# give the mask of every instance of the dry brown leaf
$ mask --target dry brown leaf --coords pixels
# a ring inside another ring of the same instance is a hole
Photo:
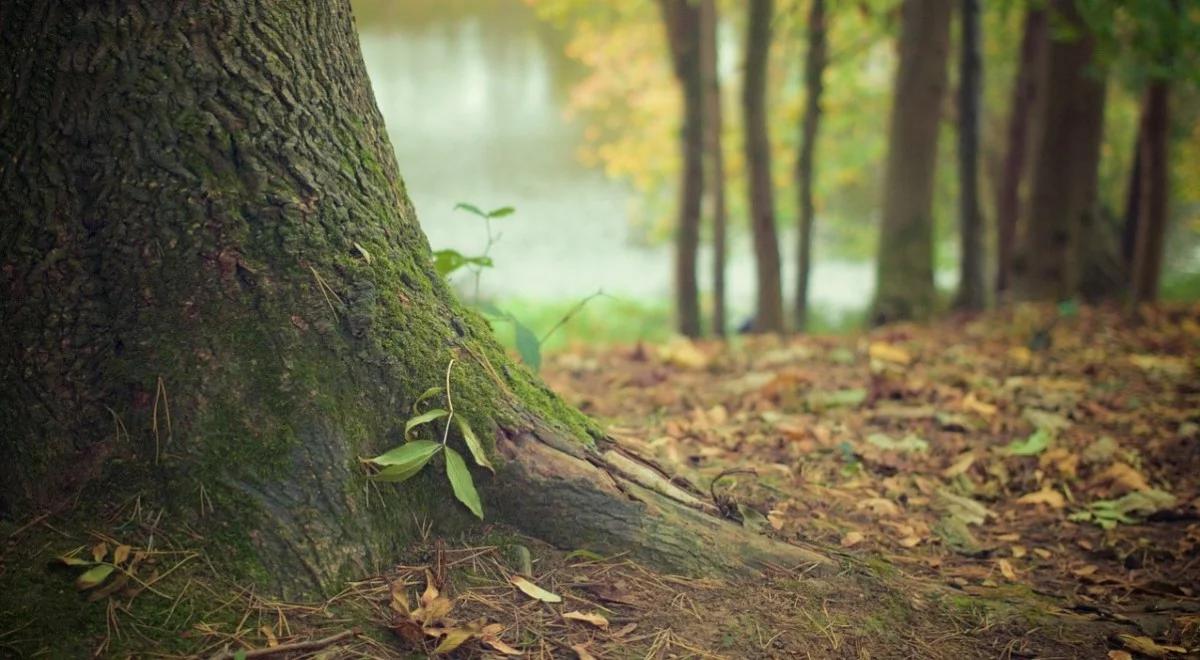
[[[271,626],[262,625],[259,630],[263,635],[267,642],[267,646],[272,648],[279,645],[278,640]]]
[[[968,451],[955,459],[954,463],[942,471],[942,475],[946,478],[950,479],[967,472],[976,460],[976,458],[973,452]]]
[[[886,516],[896,516],[900,515],[900,509],[894,502],[886,498],[878,497],[863,499],[856,506],[857,510],[868,509],[877,515]]]
[[[1136,652],[1150,657],[1161,658],[1177,654],[1181,655],[1187,653],[1187,649],[1183,647],[1170,645],[1161,645],[1148,637],[1121,633],[1116,637],[1128,648]]]
[[[1110,650],[1106,656],[1111,660],[1133,660],[1132,656],[1129,652],[1120,650]]]
[[[852,547],[862,542],[865,538],[861,532],[857,531],[850,531],[843,536],[840,542],[840,546],[847,548]]]
[[[1016,501],[1019,504],[1033,505],[1040,504],[1045,504],[1056,510],[1062,509],[1065,505],[1065,499],[1062,494],[1047,485],[1040,490],[1019,497]]]
[[[962,400],[962,407],[966,410],[977,414],[983,417],[992,417],[999,411],[996,405],[981,401],[975,397],[974,393],[970,393]]]
[[[1027,553],[1027,551],[1025,547],[1021,545],[1011,545],[1011,553],[1014,558],[1019,559],[1025,557]]]
[[[520,590],[530,597],[548,603],[558,603],[562,601],[561,596],[548,591],[531,582],[523,577],[514,575],[509,577],[509,581]]]
[[[1119,492],[1144,491],[1152,489],[1146,478],[1134,468],[1123,462],[1116,462],[1094,479],[1093,487],[1108,485],[1116,486]]]
[[[126,561],[130,555],[132,548],[128,545],[123,544],[117,546],[114,551],[114,556],[113,563],[119,565]]]
[[[445,635],[433,652],[435,654],[445,654],[453,651],[474,636],[473,632],[465,628],[452,628],[444,631]]]
[[[101,542],[92,547],[91,553],[94,561],[97,562],[103,561],[108,552],[108,546],[106,542]]]
[[[1053,553],[1047,549],[1041,548],[1034,548],[1033,550],[1034,554],[1038,555],[1041,559],[1048,559],[1052,557]]]
[[[578,660],[597,660],[587,649],[587,644],[577,644],[570,647],[577,653]]]
[[[592,613],[586,613],[578,611],[572,611],[562,614],[563,618],[573,620],[581,621],[592,625],[599,628],[606,629],[609,625],[608,619],[598,614]]]

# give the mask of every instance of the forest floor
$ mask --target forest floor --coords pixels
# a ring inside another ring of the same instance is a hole
[[[499,657],[513,651],[534,658],[733,658],[1196,657],[1200,652],[1200,306],[1151,309],[1133,321],[1112,310],[1026,307],[928,326],[895,326],[847,337],[738,337],[727,343],[675,341],[666,344],[567,351],[548,357],[542,376],[557,392],[601,422],[626,449],[656,460],[705,489],[732,517],[765,534],[824,550],[839,562],[837,572],[818,576],[806,567],[767,567],[761,577],[736,581],[683,578],[650,571],[625,557],[550,548],[500,528],[458,543],[430,538],[390,573],[356,583],[328,603],[297,605],[265,600],[246,589],[222,598],[227,624],[215,626],[213,614],[191,613],[183,626],[204,657],[254,657],[291,650],[292,657],[412,657],[443,650],[455,657]],[[128,620],[109,607],[117,635],[138,633]],[[0,630],[0,653],[11,638]],[[352,636],[350,627],[375,622]]]

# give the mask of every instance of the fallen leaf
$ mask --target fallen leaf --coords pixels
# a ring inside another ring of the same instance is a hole
[[[900,347],[882,342],[872,342],[868,349],[868,354],[871,359],[906,366],[912,362],[912,357],[906,350]]]
[[[1118,639],[1128,648],[1133,651],[1145,655],[1156,658],[1160,658],[1167,657],[1174,654],[1187,654],[1187,649],[1179,646],[1163,645],[1159,644],[1149,637],[1132,635],[1127,633],[1117,634]]]
[[[1117,487],[1121,492],[1138,491],[1146,491],[1152,489],[1145,476],[1124,462],[1116,462],[1109,466],[1106,470],[1095,477],[1093,481],[1093,486],[1106,485],[1110,484]]]
[[[974,393],[969,393],[962,401],[962,407],[968,411],[976,413],[983,417],[993,417],[998,411],[998,406],[981,401],[975,397]]]
[[[1065,499],[1062,494],[1047,485],[1040,490],[1019,497],[1016,501],[1019,504],[1033,505],[1040,504],[1045,504],[1056,510],[1061,509],[1065,506]]]
[[[113,563],[120,566],[129,556],[132,550],[131,546],[122,544],[117,546],[114,551],[114,556]]]
[[[877,515],[886,516],[896,516],[900,515],[900,509],[894,502],[888,499],[880,497],[866,498],[857,504],[856,509],[868,509]]]
[[[861,532],[857,531],[850,531],[843,536],[840,542],[840,546],[848,548],[862,542],[865,538]]]
[[[530,597],[548,603],[558,603],[562,601],[561,596],[548,591],[542,588],[522,577],[514,575],[509,578],[510,583]]]
[[[1011,442],[1005,449],[1007,454],[1017,456],[1031,456],[1039,454],[1046,450],[1050,443],[1053,437],[1051,432],[1043,428],[1039,428],[1035,432],[1025,439]]]
[[[82,574],[76,579],[75,584],[76,589],[83,591],[99,586],[114,571],[115,567],[109,564],[100,564],[90,569]]]
[[[586,644],[577,644],[570,647],[577,653],[577,660],[597,660],[587,649]]]
[[[104,542],[97,543],[92,549],[91,552],[94,562],[98,562],[103,561],[108,552],[108,545]]]
[[[475,635],[469,630],[464,628],[454,628],[445,631],[445,635],[433,652],[435,654],[445,654],[453,651]]]
[[[942,475],[948,479],[953,478],[961,474],[966,473],[975,462],[976,458],[973,452],[968,451],[962,454],[956,459],[954,463],[942,471]]]
[[[608,619],[598,614],[590,613],[585,613],[578,611],[572,611],[562,614],[563,618],[585,622],[599,628],[606,629],[609,625]]]
[[[1007,559],[1001,558],[997,560],[998,568],[1003,576],[1010,581],[1017,581],[1017,574],[1011,563]]]

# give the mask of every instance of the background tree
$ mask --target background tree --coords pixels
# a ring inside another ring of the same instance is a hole
[[[1139,130],[1138,167],[1138,182],[1137,231],[1132,266],[1132,298],[1134,303],[1152,302],[1157,299],[1168,213],[1169,160],[1168,153],[1168,140],[1170,124],[1169,100],[1171,84],[1164,77],[1152,81],[1146,90]]]
[[[139,509],[163,512],[156,534],[182,533],[240,577],[269,592],[334,592],[345,578],[375,573],[416,537],[417,518],[454,528],[472,519],[453,499],[437,466],[397,487],[368,483],[361,461],[403,441],[407,413],[424,391],[441,385],[457,419],[468,422],[498,466],[495,479],[478,472],[485,515],[565,546],[624,549],[681,571],[742,570],[754,556],[791,564],[804,551],[774,544],[714,515],[710,501],[629,456],[503,352],[483,319],[460,305],[435,270],[374,101],[347,3],[214,2],[165,8],[132,0],[101,5],[83,1],[56,4],[10,3],[0,6],[0,149],[7,155],[0,168],[0,321],[5,338],[0,359],[0,514],[9,521],[57,511],[56,526],[90,529],[136,497]],[[466,432],[448,434],[462,452]],[[6,565],[6,573],[44,568]]]
[[[824,0],[811,0],[808,17],[808,48],[804,66],[805,105],[801,128],[801,137],[796,168],[796,180],[799,213],[797,263],[797,284],[794,314],[796,331],[803,331],[807,328],[808,310],[809,279],[812,266],[812,241],[815,218],[813,195],[814,161],[821,111],[822,79],[827,62],[827,18]]]
[[[1056,301],[1074,297],[1078,291],[1080,270],[1079,249],[1080,237],[1094,232],[1097,207],[1098,166],[1104,122],[1105,81],[1094,60],[1094,38],[1084,24],[1073,0],[1057,0],[1050,4],[1051,20],[1060,22],[1062,27],[1053,35],[1048,52],[1045,79],[1046,98],[1041,107],[1041,130],[1035,157],[1028,221],[1021,249],[1014,263],[1014,294],[1021,299]]]
[[[934,306],[932,201],[941,105],[945,97],[952,3],[948,0],[905,0],[901,7],[899,59],[893,94],[885,177],[881,232],[877,257],[876,290],[872,321],[877,324],[898,320],[927,318]]]
[[[1045,10],[1034,2],[1026,8],[1018,57],[1018,71],[1013,82],[1003,166],[996,189],[997,256],[995,289],[998,297],[1005,297],[1009,289],[1021,207],[1021,190],[1027,168],[1034,110],[1039,97],[1042,93],[1040,72],[1047,44],[1047,22]]]
[[[771,165],[771,149],[767,124],[766,96],[767,90],[768,56],[771,40],[771,22],[774,10],[773,0],[749,0],[742,102],[745,132],[744,147],[748,176],[749,205],[756,261],[757,304],[753,328],[756,332],[782,332],[784,328],[780,256],[776,226]]]
[[[712,275],[713,297],[713,331],[719,337],[725,336],[728,324],[726,314],[727,205],[725,196],[726,178],[722,140],[723,128],[722,96],[718,64],[719,58],[717,33],[718,15],[715,0],[700,0],[701,46],[701,65],[705,99],[705,188],[712,220],[713,246],[713,268]]]
[[[986,297],[983,263],[984,255],[983,234],[984,230],[979,201],[979,155],[982,79],[980,0],[962,0],[960,7],[960,75],[958,101],[959,122],[958,131],[959,182],[960,283],[955,303],[960,309],[979,310],[986,305]]]
[[[704,120],[706,97],[702,61],[701,9],[698,3],[687,0],[660,0],[660,7],[667,32],[674,72],[682,89],[684,116],[680,138],[683,160],[677,216],[675,257],[676,313],[679,331],[686,336],[697,337],[701,334],[697,267],[702,199],[704,194],[704,149],[705,135]]]

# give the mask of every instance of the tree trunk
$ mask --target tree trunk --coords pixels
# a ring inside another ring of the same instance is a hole
[[[1138,221],[1132,273],[1132,299],[1135,304],[1152,302],[1157,299],[1168,213],[1169,156],[1168,147],[1170,121],[1169,116],[1169,83],[1164,80],[1155,80],[1150,83],[1144,97],[1140,131],[1139,159],[1140,167]]]
[[[723,117],[719,74],[717,36],[718,18],[715,0],[700,0],[701,38],[701,65],[704,84],[705,106],[704,123],[706,163],[705,190],[708,195],[712,220],[713,236],[713,330],[717,337],[725,337],[727,330],[726,274],[727,242],[727,205],[725,195],[726,179],[722,143]]]
[[[1020,299],[1056,301],[1072,298],[1078,293],[1080,265],[1079,238],[1095,228],[1096,220],[1099,152],[1103,134],[1105,82],[1093,72],[1093,39],[1078,14],[1073,0],[1057,0],[1050,7],[1072,30],[1073,36],[1052,41],[1049,51],[1045,82],[1047,96],[1042,107],[1042,126],[1035,159],[1027,230],[1013,267],[1014,295]]]
[[[1121,257],[1127,272],[1131,276],[1133,272],[1133,263],[1136,250],[1138,231],[1139,212],[1141,205],[1142,149],[1144,116],[1134,137],[1133,160],[1128,180],[1127,192],[1123,217],[1123,223],[1121,239]]]
[[[499,465],[495,478],[477,472],[486,515],[564,545],[620,549],[687,572],[743,570],[761,558],[818,558],[797,548],[771,543],[713,515],[713,504],[623,451],[522,367],[511,364],[480,317],[459,305],[431,265],[429,248],[405,191],[367,79],[348,3],[213,2],[181,5],[143,0],[99,3],[4,3],[0,12],[0,152],[0,321],[5,337],[0,362],[0,516],[13,521],[49,509],[89,530],[124,500],[164,513],[162,524],[185,530],[235,575],[276,593],[332,591],[346,578],[378,571],[414,536],[417,517],[452,526],[472,521],[450,495],[437,466],[398,486],[369,483],[359,460],[401,443],[409,408],[422,392],[450,378],[455,415],[469,421]]]
[[[1011,285],[1011,273],[1021,206],[1021,186],[1025,176],[1033,115],[1037,100],[1041,93],[1039,72],[1042,67],[1047,40],[1047,21],[1044,9],[1032,6],[1026,9],[1017,76],[1014,82],[1007,136],[1007,147],[1000,184],[997,188],[997,255],[995,288],[999,298],[1005,298]]]
[[[972,310],[982,309],[986,303],[983,263],[983,223],[980,210],[978,176],[982,74],[979,0],[962,0],[961,9],[959,112],[959,131],[960,241],[960,281],[955,303],[959,309]]]
[[[745,129],[745,158],[747,164],[749,199],[756,263],[757,305],[753,328],[754,332],[782,332],[784,328],[780,258],[775,217],[766,106],[767,73],[774,0],[750,0],[742,100]]]
[[[800,146],[796,169],[799,217],[798,227],[797,284],[794,314],[796,331],[804,331],[807,327],[807,322],[809,279],[812,266],[812,237],[815,218],[813,197],[814,157],[821,113],[822,78],[827,61],[827,21],[824,0],[812,0],[808,20],[809,45],[805,63],[805,109],[802,121]]]
[[[704,110],[705,98],[701,59],[701,13],[698,5],[688,0],[660,0],[660,6],[667,33],[675,75],[681,86],[683,95],[684,118],[680,137],[683,160],[676,232],[675,277],[677,322],[680,333],[690,337],[699,337],[701,333],[697,271],[697,254],[699,246],[701,209],[704,192]]]
[[[882,226],[877,262],[876,293],[872,321],[877,324],[899,320],[928,318],[934,305],[932,201],[941,108],[947,83],[947,62],[953,4],[948,0],[904,0],[901,11],[899,61],[890,120],[888,153],[885,175]]]

